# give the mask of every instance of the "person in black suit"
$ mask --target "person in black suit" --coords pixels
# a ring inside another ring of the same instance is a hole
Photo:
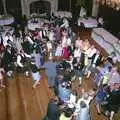
[[[45,118],[43,119],[46,120],[58,120],[59,115],[58,102],[58,98],[56,97],[54,98],[52,98],[49,103],[48,106],[47,110],[47,114]]]

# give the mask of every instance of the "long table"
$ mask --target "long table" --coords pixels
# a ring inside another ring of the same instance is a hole
[[[79,17],[77,21],[78,26],[81,26],[81,24],[84,24],[85,28],[94,28],[98,26],[98,23],[96,19],[90,17],[88,18],[83,18]]]
[[[102,47],[105,49],[108,54],[111,54],[111,52],[115,52],[117,56],[119,62],[120,60],[120,40],[114,36],[109,32],[103,28],[94,28],[92,31],[91,37]]]

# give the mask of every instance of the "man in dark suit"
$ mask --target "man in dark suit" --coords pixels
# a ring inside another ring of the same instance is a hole
[[[58,98],[56,97],[54,98],[52,98],[49,103],[48,106],[47,110],[47,114],[45,118],[45,120],[58,120],[59,115],[58,102]]]

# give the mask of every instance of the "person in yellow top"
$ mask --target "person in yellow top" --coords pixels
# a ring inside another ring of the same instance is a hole
[[[71,109],[69,108],[68,108],[62,113],[61,114],[59,118],[59,120],[72,120],[73,113]]]

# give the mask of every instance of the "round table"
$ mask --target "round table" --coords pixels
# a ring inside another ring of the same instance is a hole
[[[7,25],[9,25],[13,23],[14,21],[14,17],[10,15],[4,16],[6,15],[1,15],[0,18],[0,26]]]
[[[28,20],[27,29],[28,27],[28,29],[33,31],[37,28],[42,28],[44,23],[49,23],[49,21],[45,19],[39,18],[38,18],[35,20],[32,19]]]

